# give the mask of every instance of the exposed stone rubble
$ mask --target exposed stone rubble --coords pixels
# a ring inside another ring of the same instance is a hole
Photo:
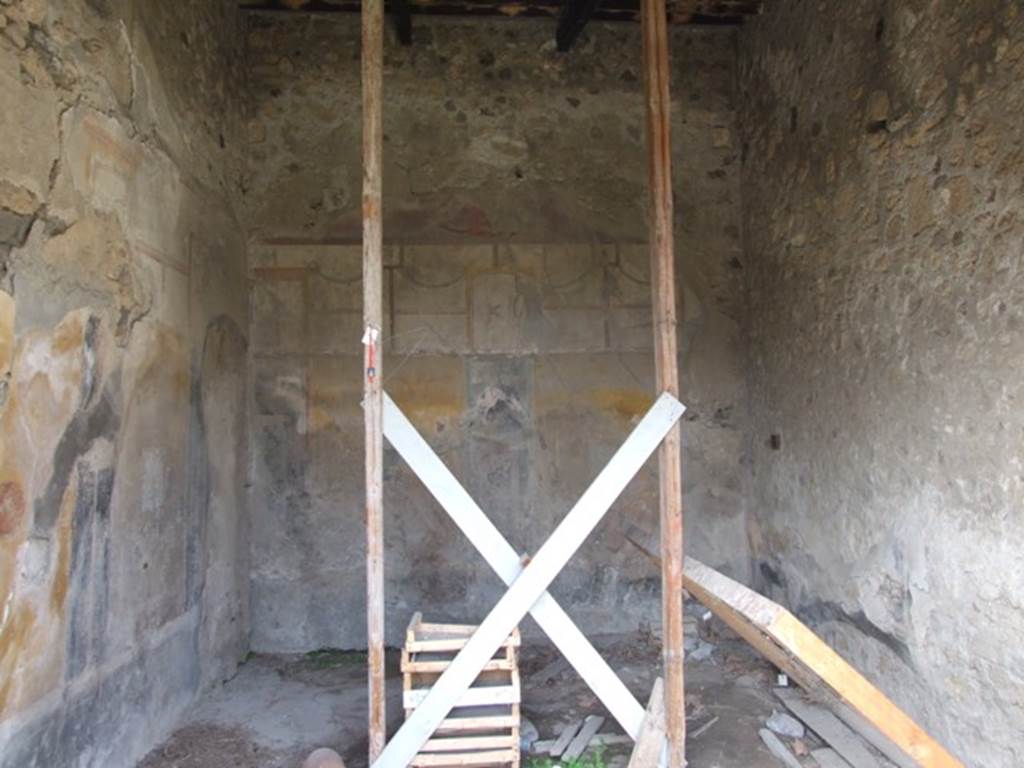
[[[1024,432],[1024,120],[1024,10],[1017,0],[907,2],[780,0],[740,34],[739,92],[752,384],[755,538],[761,586],[814,625],[832,644],[971,767],[1002,768],[1023,765],[1024,615],[1021,586],[1024,569],[1024,474],[1021,470],[1021,437]]]

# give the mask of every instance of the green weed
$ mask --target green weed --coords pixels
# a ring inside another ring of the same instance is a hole
[[[553,768],[559,764],[563,768],[607,768],[604,758],[604,746],[598,746],[591,750],[588,750],[578,758],[569,760],[561,760],[555,761],[548,757],[527,757],[526,768]]]
[[[366,652],[360,651],[348,651],[330,648],[324,648],[308,652],[306,656],[313,666],[319,669],[325,669],[356,665],[365,665],[367,656]]]

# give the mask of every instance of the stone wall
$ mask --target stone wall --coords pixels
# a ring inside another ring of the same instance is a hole
[[[241,52],[237,18],[227,3],[144,0],[3,0],[0,8],[0,519],[0,766],[130,765],[168,730],[202,687],[230,675],[248,645],[248,557],[244,489],[248,320],[244,236],[233,211],[240,155],[230,144],[240,125]]]
[[[764,585],[804,616],[887,692],[974,768],[1007,768],[1024,764],[1022,692],[1024,688],[1024,606],[1020,590],[1024,563],[1024,475],[1021,470],[1024,385],[1024,76],[1024,12],[1015,0],[822,3],[781,0],[741,34],[739,75],[742,131],[745,246],[750,308],[754,481],[755,551]]]
[[[646,190],[639,30],[635,26],[594,24],[570,55],[556,53],[549,22],[417,20],[413,47],[386,46],[384,177],[386,264],[385,386],[518,551],[536,551],[653,400],[653,356],[645,222]],[[359,29],[356,17],[249,16],[249,61],[252,79],[246,208],[251,241],[253,368],[253,646],[266,651],[365,646],[365,585],[361,419],[360,126]],[[686,416],[684,465],[690,551],[744,579],[749,575],[745,505],[745,395],[739,318],[743,310],[739,229],[738,158],[733,97],[735,38],[731,31],[673,32],[681,357]],[[500,583],[398,457],[387,452],[385,482],[388,640],[395,644],[414,610],[442,619],[481,621],[501,592]],[[657,480],[653,461],[633,483],[552,590],[587,631],[622,631],[659,623],[659,572],[623,538],[628,524],[657,528]]]

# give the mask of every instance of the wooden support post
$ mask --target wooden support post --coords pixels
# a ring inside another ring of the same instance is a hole
[[[652,266],[653,318],[657,391],[679,396],[677,351],[670,124],[669,59],[665,0],[642,0],[642,25],[646,106],[649,201],[649,244]],[[659,450],[661,543],[662,559],[662,613],[666,727],[669,742],[669,768],[683,768],[685,764],[685,707],[683,661],[683,519],[681,477],[681,445],[680,430],[677,424],[667,435]]]
[[[362,0],[363,163],[363,249],[364,383],[366,530],[368,681],[369,720],[368,725],[368,747],[370,764],[375,761],[384,748],[386,724],[384,666],[384,598],[382,478],[383,451],[381,382],[383,371],[381,331],[383,326],[382,265],[382,91],[383,69],[383,0]]]

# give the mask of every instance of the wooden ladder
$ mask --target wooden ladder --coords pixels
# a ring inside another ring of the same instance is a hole
[[[449,766],[506,766],[520,768],[520,680],[518,666],[518,650],[521,643],[519,631],[516,627],[484,667],[480,674],[410,764],[414,768],[439,768]],[[403,705],[407,719],[426,696],[433,684],[448,667],[476,630],[476,625],[425,623],[418,611],[408,626],[401,661],[403,680]]]

